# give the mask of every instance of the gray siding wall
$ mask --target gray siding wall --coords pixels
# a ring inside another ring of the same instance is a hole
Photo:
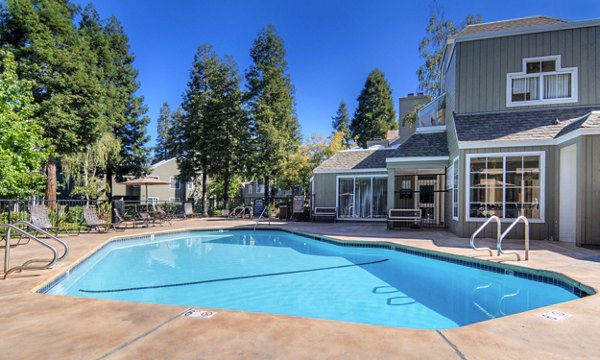
[[[561,55],[561,67],[578,67],[578,79],[579,103],[549,105],[553,107],[562,106],[587,105],[600,104],[600,61],[595,60],[600,57],[600,27],[591,27],[514,36],[461,42],[456,43],[457,72],[456,113],[471,113],[507,110],[506,105],[506,74],[522,71],[522,58],[556,55]],[[514,110],[522,108],[531,109],[543,107],[539,106],[511,107],[507,109]]]
[[[598,236],[600,233],[600,136],[596,135],[592,136],[584,136],[579,139],[577,156],[578,155],[578,204],[577,245],[600,245],[600,239]]]
[[[189,189],[187,182],[179,182],[179,189],[171,189],[169,184],[148,186],[148,197],[157,197],[161,203],[167,201],[171,198],[181,201],[185,201],[187,196],[191,195],[193,191],[193,187]],[[172,160],[166,162],[152,170],[149,176],[157,176],[160,180],[169,181],[172,176],[176,177],[180,174],[176,160]],[[113,196],[132,196],[139,194],[141,203],[146,201],[146,193],[145,186],[137,187],[126,186],[121,183],[117,183],[113,178]]]
[[[466,155],[480,153],[499,153],[541,151],[545,151],[545,184],[544,195],[545,201],[544,205],[545,219],[544,223],[530,223],[530,238],[542,240],[550,238],[556,238],[555,225],[557,219],[557,215],[555,203],[558,199],[556,195],[556,184],[557,180],[556,173],[556,148],[551,146],[538,146],[536,147],[487,148],[485,149],[461,150],[459,161],[460,170],[459,179],[459,221],[449,221],[448,224],[450,230],[459,236],[464,237],[470,237],[472,233],[476,231],[478,227],[482,225],[482,222],[467,222],[465,214],[467,205],[466,202],[466,178],[468,171],[466,168]],[[492,238],[496,238],[496,233],[495,226],[489,225],[478,237]],[[524,235],[523,226],[518,225],[507,238],[512,238],[523,239]],[[510,222],[502,222],[502,230],[506,229],[510,224]]]

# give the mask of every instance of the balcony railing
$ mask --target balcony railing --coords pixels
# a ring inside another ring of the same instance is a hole
[[[445,93],[437,97],[427,104],[420,109],[417,114],[417,128],[421,127],[425,127],[438,126],[445,125]]]

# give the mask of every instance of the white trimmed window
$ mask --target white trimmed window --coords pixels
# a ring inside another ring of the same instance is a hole
[[[176,197],[169,197],[169,202],[180,202],[180,198]]]
[[[545,156],[543,152],[526,152],[524,153],[483,154],[468,154],[466,161],[466,216],[468,221],[482,221],[494,214],[502,219],[513,219],[523,215],[534,222],[544,222],[544,197],[545,185],[544,181],[545,173],[544,167],[545,161]]]
[[[248,186],[248,194],[253,194],[253,185],[251,184],[249,185]]]
[[[159,197],[148,197],[148,203],[152,205],[154,205],[158,203],[159,199]]]
[[[452,218],[455,220],[459,220],[459,160],[457,156],[453,161],[451,168],[450,178],[452,199]]]
[[[565,68],[561,68],[561,55],[547,57],[527,58],[522,60],[522,71],[520,72],[507,74],[507,107],[550,104],[571,103],[578,101],[578,71],[577,67]]]
[[[180,183],[175,176],[171,176],[170,179],[170,189],[175,189],[179,190],[180,188]]]

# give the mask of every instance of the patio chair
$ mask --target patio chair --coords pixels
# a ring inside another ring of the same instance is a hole
[[[49,218],[47,206],[42,204],[34,204],[29,207],[30,218],[30,222],[34,225],[50,233],[57,235],[63,230],[66,230],[67,233],[76,235],[79,234],[79,228],[77,225],[77,231],[68,232],[70,229],[63,227],[53,226]],[[74,228],[70,230],[75,230]]]
[[[88,231],[94,230],[100,232],[107,232],[111,226],[111,224],[109,224],[105,221],[100,219],[97,214],[96,207],[92,205],[83,207],[83,213],[84,221],[87,227]]]
[[[162,222],[168,222],[170,226],[171,224],[172,217],[171,214],[162,209],[163,208],[159,205],[154,205],[155,215],[155,217],[161,221]]]
[[[196,215],[193,210],[193,204],[188,202],[187,202],[185,203],[184,204],[184,218],[193,217],[197,216]]]
[[[243,206],[240,206],[235,208],[229,213],[228,217],[233,219],[234,218],[242,218],[244,217],[245,209]]]
[[[137,217],[133,216],[129,216],[124,213],[120,208],[115,207],[114,209],[115,218],[115,222],[113,227],[117,230],[124,230],[128,228],[127,223],[131,223],[132,228],[136,228],[138,225],[142,224],[142,225],[147,223],[147,221],[142,219],[138,219]]]

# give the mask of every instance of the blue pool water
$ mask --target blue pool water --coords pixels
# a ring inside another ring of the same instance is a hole
[[[572,292],[551,284],[523,279],[510,274],[498,273],[383,248],[353,247],[341,246],[282,231],[261,230],[253,231],[232,230],[228,231],[198,231],[154,236],[150,238],[113,242],[98,251],[49,289],[47,293],[83,297],[237,310],[329,319],[398,327],[426,329],[448,329],[578,298]]]

